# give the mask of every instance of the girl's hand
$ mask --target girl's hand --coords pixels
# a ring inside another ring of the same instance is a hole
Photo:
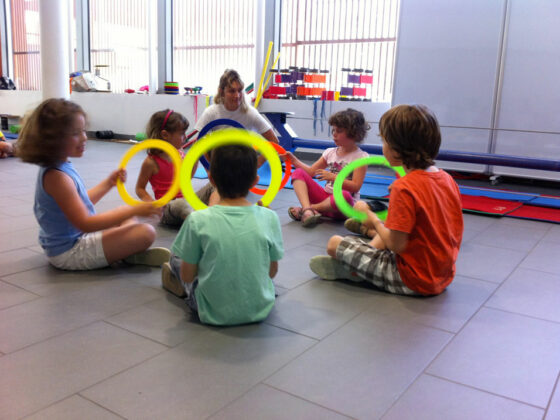
[[[290,151],[285,151],[287,152],[283,154],[279,154],[279,157],[281,161],[285,161],[288,157],[292,162],[293,164],[295,157]]]
[[[323,169],[319,169],[315,174],[316,178],[322,181],[329,181],[333,182],[336,178],[336,174],[333,173],[329,171]]]
[[[116,185],[118,179],[119,179],[124,183],[126,182],[127,174],[126,170],[121,168],[116,170],[112,172],[111,173],[107,179],[108,183],[112,187]]]
[[[134,211],[135,216],[148,217],[154,215],[162,216],[163,208],[154,206],[151,202],[145,202],[134,206],[135,213]]]

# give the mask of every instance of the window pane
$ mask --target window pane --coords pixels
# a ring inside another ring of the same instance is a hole
[[[112,92],[122,93],[126,88],[136,89],[149,84],[149,53],[148,49],[149,41],[147,0],[90,0],[90,33],[91,65],[93,70],[96,65],[109,66],[100,68],[100,76],[110,81]]]
[[[283,69],[292,66],[329,71],[325,88],[329,90],[340,91],[342,87],[360,86],[366,88],[366,97],[376,101],[390,101],[392,92],[392,78],[394,61],[398,11],[398,0],[283,0],[281,14],[281,34],[282,38],[281,61]],[[344,68],[361,69],[364,76],[373,76],[373,84],[368,83],[360,84],[349,83],[349,72],[341,70]]]
[[[10,5],[11,11],[12,40],[14,73],[13,78],[17,89],[24,90],[41,90],[40,41],[39,10],[38,0],[11,0]]]
[[[255,24],[255,0],[173,0],[173,67],[174,79],[179,82],[180,88],[202,86],[204,94],[215,95],[220,77],[226,68],[231,68],[238,71],[246,85],[252,83],[254,78]]]

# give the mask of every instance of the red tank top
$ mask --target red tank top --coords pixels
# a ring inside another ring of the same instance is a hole
[[[150,177],[149,182],[152,187],[154,194],[156,200],[162,197],[168,190],[172,183],[174,174],[174,168],[172,163],[164,159],[159,156],[154,154],[155,155],[150,155],[155,161],[159,168],[158,172]],[[183,196],[180,190],[175,198],[182,198]],[[184,158],[184,153],[181,149],[179,152],[182,158]]]

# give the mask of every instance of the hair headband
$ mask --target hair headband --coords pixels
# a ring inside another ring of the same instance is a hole
[[[167,113],[163,121],[161,128],[162,131],[165,127],[169,117],[174,111],[170,109]]]

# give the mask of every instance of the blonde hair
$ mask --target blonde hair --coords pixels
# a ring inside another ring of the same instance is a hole
[[[239,83],[243,92],[244,84],[240,77],[239,73],[235,70],[231,69],[226,69],[220,79],[218,88],[217,93],[214,98],[214,102],[217,104],[224,104],[224,90],[235,82]],[[248,105],[247,105],[244,93],[242,93],[240,108],[242,112],[248,112]]]
[[[72,134],[71,130],[73,126],[76,115],[81,115],[86,119],[86,114],[80,105],[62,98],[52,98],[44,101],[28,115],[24,119],[17,143],[16,154],[22,161],[47,167],[55,165],[64,159],[65,139]]]

